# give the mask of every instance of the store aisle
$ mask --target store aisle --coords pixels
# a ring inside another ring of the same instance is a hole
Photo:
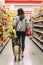
[[[43,54],[32,41],[27,37],[26,38],[25,45],[26,45],[24,53],[24,58],[19,62],[14,62],[14,58],[12,48],[11,43],[11,39],[3,51],[0,55],[0,65],[43,65]]]

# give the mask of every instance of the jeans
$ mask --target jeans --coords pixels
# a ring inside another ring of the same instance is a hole
[[[17,35],[19,39],[20,42],[20,37],[22,39],[21,43],[22,47],[21,45],[22,49],[22,53],[24,51],[25,45],[25,37],[26,33],[23,31],[17,31]]]

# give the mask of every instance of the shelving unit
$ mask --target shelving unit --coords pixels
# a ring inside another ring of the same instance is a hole
[[[9,40],[10,36],[10,32],[12,32],[13,26],[13,22],[12,24],[13,18],[17,15],[17,11],[15,10],[10,10],[10,6],[6,5],[4,10],[1,9],[0,12],[0,22],[1,22],[0,25],[3,25],[2,26],[2,31],[0,31],[0,35],[2,36],[2,41],[0,36],[0,54],[4,48]],[[0,8],[3,8],[3,4],[2,7]],[[1,20],[2,20],[3,21],[1,21]],[[2,23],[3,24],[1,24],[1,23]]]
[[[32,26],[37,27],[43,27],[43,25],[37,25],[35,24]]]
[[[4,12],[1,8],[0,13],[0,53],[1,53],[3,49],[4,49],[10,38],[9,39],[10,34],[9,31],[10,33],[9,28],[9,24],[8,26],[9,22],[8,19],[8,15],[9,14],[5,13]]]
[[[43,19],[42,20],[40,19],[41,16],[43,18],[43,16],[41,14],[36,16],[35,17],[33,16],[33,18],[32,18],[32,27],[33,27],[33,30],[32,31],[33,31],[33,34],[32,34],[32,40],[43,51]],[[37,18],[38,18],[38,21]],[[39,17],[39,18],[38,17]]]
[[[43,20],[39,20],[37,21],[33,20],[34,24],[36,22],[43,22]]]
[[[43,39],[42,41],[38,36],[33,35],[33,37],[37,38],[39,41],[43,43]]]
[[[41,31],[37,29],[33,29],[33,31],[40,33],[42,33],[43,35],[43,31]]]
[[[43,45],[39,44],[41,43],[39,42],[34,38],[32,38],[33,42],[43,51]]]

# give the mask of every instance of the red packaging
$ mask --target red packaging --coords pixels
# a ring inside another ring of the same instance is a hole
[[[27,29],[26,27],[26,36],[31,36],[32,34],[29,26]]]

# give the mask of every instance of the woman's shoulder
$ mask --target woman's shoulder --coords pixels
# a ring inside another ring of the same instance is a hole
[[[27,20],[27,16],[25,14],[24,18],[25,22]]]
[[[14,18],[18,20],[19,18],[19,16],[17,16]]]

